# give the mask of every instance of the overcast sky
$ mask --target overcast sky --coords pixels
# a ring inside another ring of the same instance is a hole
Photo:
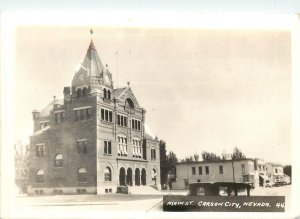
[[[173,150],[180,159],[205,150],[219,154],[223,152],[230,153],[236,145],[249,157],[256,157],[285,164],[291,163],[291,80],[290,33],[283,31],[248,31],[224,30],[156,29],[94,28],[93,40],[102,62],[107,63],[112,74],[115,86],[124,87],[128,80],[140,105],[147,110],[146,121],[156,136],[166,141],[168,151]],[[64,86],[69,86],[73,77],[75,66],[83,60],[90,42],[89,27],[33,27],[27,26],[18,28],[16,32],[16,51],[14,83],[14,123],[15,139],[27,140],[32,131],[32,109],[41,109],[51,101],[54,95],[62,97]]]

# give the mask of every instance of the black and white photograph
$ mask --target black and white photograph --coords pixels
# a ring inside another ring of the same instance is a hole
[[[210,27],[209,23],[203,27],[120,25],[104,25],[93,20],[92,24],[18,24],[13,27],[11,38],[12,46],[10,56],[11,74],[6,74],[6,95],[10,135],[11,156],[7,158],[12,160],[10,191],[13,205],[8,211],[11,218],[96,218],[103,213],[120,215],[134,213],[147,216],[157,214],[162,217],[169,212],[195,212],[199,217],[212,213],[224,212],[232,214],[241,213],[271,212],[276,215],[289,213],[293,207],[292,199],[293,187],[293,100],[293,33],[289,27],[262,28]]]

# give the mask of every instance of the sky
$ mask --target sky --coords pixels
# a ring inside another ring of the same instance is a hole
[[[166,141],[168,151],[173,151],[180,159],[204,151],[214,152],[219,155],[232,152],[234,147],[238,147],[248,157],[257,157],[272,162],[291,164],[291,50],[290,33],[286,31],[238,30],[174,29],[114,28],[94,27],[93,40],[101,60],[112,72],[115,87],[126,87],[128,81],[140,105],[146,109],[146,123],[157,137]],[[33,132],[32,109],[42,109],[52,100],[53,96],[62,97],[64,86],[70,86],[76,65],[83,61],[91,39],[89,27],[25,26],[19,26],[16,31],[14,89],[14,133],[15,140],[29,141],[29,135]]]

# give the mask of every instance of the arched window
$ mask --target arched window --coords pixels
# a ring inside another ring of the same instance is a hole
[[[55,157],[55,161],[54,166],[57,167],[63,167],[63,158],[62,154],[57,154]]]
[[[157,173],[156,175],[156,171],[157,170],[153,169],[151,171],[151,177],[153,181],[156,181],[156,177]]]
[[[106,167],[104,171],[104,181],[111,181],[112,177],[111,176],[111,169],[108,167]]]
[[[127,98],[125,102],[125,106],[132,108],[134,108],[134,104],[132,100],[129,98]]]
[[[42,170],[38,170],[36,174],[36,183],[44,183],[44,171]]]
[[[79,89],[81,88],[77,89],[76,93],[77,91],[77,98],[80,98],[81,94],[81,89]]]
[[[111,99],[111,91],[109,89],[107,92],[107,98],[110,99]]]
[[[107,97],[107,91],[104,87],[103,91],[104,95],[104,99],[108,98]]]
[[[80,182],[86,182],[87,178],[86,176],[87,172],[85,168],[80,168],[77,173],[77,181]]]

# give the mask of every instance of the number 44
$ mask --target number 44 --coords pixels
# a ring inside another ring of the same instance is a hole
[[[276,203],[276,208],[284,208],[285,206],[285,204],[283,203]]]

